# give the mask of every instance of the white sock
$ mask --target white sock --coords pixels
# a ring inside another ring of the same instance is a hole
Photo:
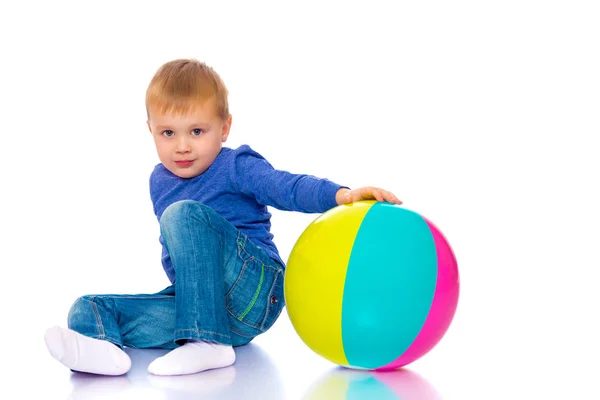
[[[121,375],[126,373],[131,367],[131,361],[128,355],[117,346],[110,342],[92,338],[82,335],[72,330],[61,328],[56,326],[47,330],[45,336],[45,342],[52,356],[64,365],[72,370],[82,372],[105,375]]]
[[[232,365],[235,361],[235,353],[232,347],[224,345],[202,341],[188,341],[188,342],[153,361],[148,367],[148,371],[155,375],[181,375],[192,374],[211,369],[220,368]]]

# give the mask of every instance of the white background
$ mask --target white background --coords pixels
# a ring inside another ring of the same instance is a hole
[[[158,66],[174,58],[195,57],[214,67],[228,85],[233,124],[228,147],[248,143],[281,170],[318,175],[355,188],[371,184],[391,190],[411,209],[431,219],[447,236],[456,254],[461,275],[461,294],[457,314],[445,338],[428,355],[409,366],[445,399],[484,398],[598,398],[598,306],[598,208],[600,109],[600,12],[596,1],[463,1],[446,2],[320,2],[316,3],[194,2],[4,2],[0,8],[1,219],[3,284],[1,289],[3,382],[15,385],[23,397],[66,398],[71,393],[70,372],[50,358],[42,340],[45,329],[56,324],[65,326],[69,305],[81,294],[155,292],[169,284],[161,268],[158,226],[149,197],[148,177],[158,159],[145,124],[144,90]],[[273,329],[255,341],[271,357],[287,399],[302,398],[333,366],[302,345],[284,313]],[[285,261],[299,234],[317,216],[273,211],[273,234]],[[176,398],[147,386],[143,392],[147,399]]]

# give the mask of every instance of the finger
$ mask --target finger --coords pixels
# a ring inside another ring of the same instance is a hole
[[[378,201],[380,200],[378,196],[378,189],[374,187],[364,187],[360,194],[360,198],[363,200],[374,200]]]
[[[384,201],[394,204],[398,202],[399,201],[394,194],[386,190],[380,189],[379,189]]]
[[[373,198],[372,193],[369,187],[364,187],[359,190],[354,191],[353,194],[353,201],[358,202],[356,201],[368,200]]]
[[[392,196],[389,201],[390,203],[397,204],[402,204],[402,201],[397,198],[396,196],[392,195]]]
[[[376,187],[372,192],[375,198],[378,202],[383,202],[384,200],[384,195],[380,189],[376,189]]]
[[[351,192],[349,192],[345,194],[344,199],[345,204],[348,204],[353,202],[353,197]]]
[[[386,201],[397,204],[402,204],[402,202],[391,192],[386,191]]]

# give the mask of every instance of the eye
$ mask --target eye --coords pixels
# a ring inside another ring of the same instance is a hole
[[[196,128],[198,129],[195,129],[191,131],[192,135],[197,136],[198,136],[204,132],[202,131],[204,130]]]
[[[162,132],[163,135],[167,137],[172,137],[174,134],[174,132],[170,130],[166,130]]]

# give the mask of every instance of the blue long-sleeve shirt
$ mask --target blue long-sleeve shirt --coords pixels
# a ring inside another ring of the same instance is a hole
[[[156,165],[150,177],[150,192],[155,214],[159,221],[166,208],[171,204],[180,200],[193,200],[198,201],[212,208],[246,235],[255,245],[259,246],[272,258],[285,265],[272,239],[269,206],[282,210],[309,213],[322,213],[336,206],[335,193],[343,186],[326,179],[304,174],[293,174],[289,172],[275,169],[266,159],[247,145],[243,145],[236,149],[223,147],[216,159],[207,170],[198,176],[191,178],[181,178],[173,174],[161,164]],[[162,246],[162,265],[170,281],[175,282],[175,272],[162,237],[158,237]]]

